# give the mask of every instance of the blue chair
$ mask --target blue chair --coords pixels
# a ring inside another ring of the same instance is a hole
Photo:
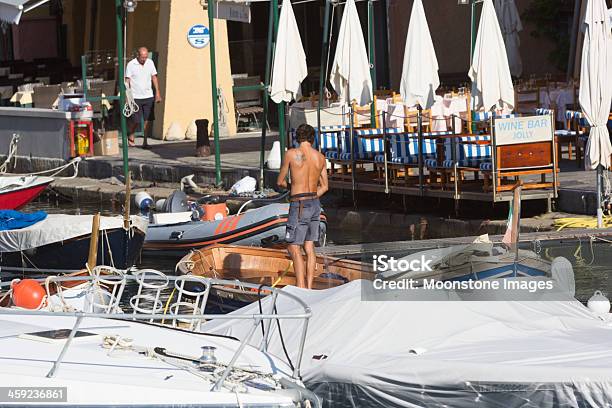
[[[563,145],[567,145],[568,159],[572,161],[573,152],[575,149],[575,158],[580,166],[582,155],[582,151],[586,145],[586,141],[588,137],[586,130],[588,124],[582,112],[578,111],[567,110],[565,114],[565,125],[566,129],[555,129],[555,137],[557,145],[557,156],[560,161],[562,157],[562,149]],[[547,115],[552,114],[554,118],[554,111],[550,109],[539,108],[534,111],[538,115]]]
[[[410,168],[418,168],[418,154],[419,150],[418,145],[418,133],[411,133],[403,132],[390,135],[390,157],[388,161],[388,166],[392,171],[392,181],[399,179],[398,170],[404,170],[404,184],[409,184]],[[429,136],[441,135],[448,132],[442,132],[436,133],[432,132],[428,132],[423,134],[422,154],[424,166],[427,160],[436,159],[437,151],[436,140]],[[384,163],[385,159],[385,154],[379,154],[374,157],[374,162],[380,164]]]
[[[384,154],[385,150],[384,136],[385,132],[383,129],[376,128],[372,129],[353,129],[352,142],[353,151],[351,153],[351,144],[348,135],[349,131],[345,130],[337,150],[327,152],[325,157],[331,161],[331,167],[330,176],[337,177],[335,170],[336,164],[341,166],[343,175],[347,174],[349,166],[352,164],[352,154],[355,153],[355,162],[361,167],[366,163],[373,163],[376,155]],[[388,134],[398,133],[402,129],[389,128],[387,130]],[[376,171],[376,164],[374,168]]]
[[[430,174],[430,183],[435,186],[435,181],[438,175],[440,176],[440,187],[444,188],[448,183],[452,181],[455,174],[455,166],[457,169],[457,180],[459,187],[465,180],[465,173],[469,172],[473,172],[475,182],[479,179],[478,173],[482,164],[491,161],[491,144],[481,144],[481,142],[490,142],[490,135],[468,135],[466,136],[458,136],[453,140],[448,138],[444,142],[444,160],[440,163],[431,160],[427,161],[427,167]]]

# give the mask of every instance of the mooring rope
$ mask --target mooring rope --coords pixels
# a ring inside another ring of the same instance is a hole
[[[9,149],[8,154],[6,159],[2,165],[0,165],[0,173],[5,173],[8,171],[8,167],[13,158],[15,157],[15,165],[14,165],[16,168],[16,159],[15,155],[17,151],[17,146],[19,139],[19,135],[17,134],[13,134],[12,137],[9,147]]]

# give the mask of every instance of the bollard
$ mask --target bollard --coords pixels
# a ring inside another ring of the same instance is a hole
[[[195,121],[197,129],[196,154],[197,157],[207,157],[211,155],[210,141],[209,136],[208,130],[209,120],[205,119],[199,119]]]

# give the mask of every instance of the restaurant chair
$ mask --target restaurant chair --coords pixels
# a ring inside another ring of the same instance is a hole
[[[418,130],[418,112],[416,108],[404,106],[404,125],[407,132],[412,133],[416,133]],[[422,109],[422,124],[424,132],[431,132],[431,109]]]
[[[353,117],[353,127],[356,128],[368,127],[372,127],[379,128],[379,123],[378,112],[375,113],[374,124],[372,124],[371,117],[371,104],[361,106],[354,102],[352,103]],[[374,104],[376,104],[376,97],[374,97]]]
[[[399,93],[393,93],[392,96],[392,103],[397,104],[403,103],[403,99],[401,94]]]
[[[540,98],[541,88],[537,87],[536,88],[526,89],[521,89],[519,88],[515,90],[515,106],[514,111],[519,114],[524,115],[528,115],[533,114],[534,110],[541,106],[541,102]]]
[[[568,158],[570,161],[575,157],[580,164],[581,148],[580,140],[586,133],[585,125],[585,120],[580,112],[568,110],[565,114],[565,129],[556,129],[554,131],[557,147],[557,156],[558,160],[562,160],[563,146],[567,146]],[[536,115],[553,115],[553,119],[555,116],[555,110],[544,108],[539,108],[535,110]]]
[[[426,164],[430,177],[430,183],[434,186],[438,186],[442,189],[449,187],[454,187],[456,181],[458,191],[462,190],[466,182],[476,183],[480,182],[479,173],[484,165],[491,160],[491,154],[490,135],[466,135],[456,137],[452,139],[447,137],[444,141],[444,160],[440,163],[434,160],[428,160]],[[473,180],[468,180],[466,175],[473,172]],[[439,174],[439,184],[435,183]]]
[[[245,117],[253,119],[257,127],[260,127],[257,116],[263,113],[262,94],[262,90],[249,90],[234,93],[236,120],[237,128],[239,128],[240,120]],[[251,76],[253,77],[241,78],[234,78],[234,87],[259,85],[261,84],[261,80],[259,76]],[[265,123],[269,131],[270,129],[269,123]]]
[[[575,156],[578,166],[581,167],[582,165],[584,150],[585,150],[588,138],[588,123],[585,116],[581,111],[567,110],[565,114],[566,126],[568,133],[567,139],[573,143],[575,148]],[[568,158],[572,160],[571,144],[568,144]],[[559,149],[559,158],[561,157],[561,153]]]
[[[418,134],[407,132],[399,128],[395,129],[391,128],[387,132],[389,139],[390,150],[387,159],[387,166],[389,170],[390,178],[390,182],[396,184],[400,183],[406,186],[412,184],[411,179],[416,168],[418,172],[419,163]],[[436,159],[437,153],[436,141],[432,138],[423,138],[422,149],[423,170],[427,169],[425,163],[427,160]],[[385,154],[379,154],[374,157],[374,162],[380,166],[384,165],[385,158]]]
[[[38,108],[51,109],[56,101],[61,90],[59,83],[54,85],[42,86],[34,87],[33,90],[32,100],[33,102],[33,107]]]

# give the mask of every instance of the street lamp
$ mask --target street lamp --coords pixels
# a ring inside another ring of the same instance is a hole
[[[125,0],[123,4],[123,5],[126,9],[127,12],[134,12],[137,6],[137,0]]]

